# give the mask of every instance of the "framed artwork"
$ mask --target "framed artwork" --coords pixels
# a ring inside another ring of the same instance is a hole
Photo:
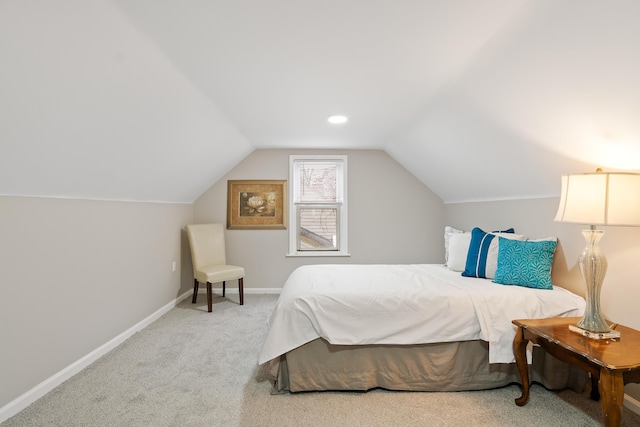
[[[227,201],[227,229],[285,229],[286,225],[287,193],[286,180],[228,180]]]

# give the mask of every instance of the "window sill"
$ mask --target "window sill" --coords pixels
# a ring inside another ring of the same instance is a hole
[[[306,251],[304,252],[287,253],[284,257],[349,257],[352,255],[349,253],[333,251]]]

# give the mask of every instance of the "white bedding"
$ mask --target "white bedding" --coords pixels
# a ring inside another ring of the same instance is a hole
[[[312,265],[299,267],[288,277],[268,324],[269,329],[259,360],[260,365],[317,338],[322,338],[335,345],[388,344],[404,345],[481,339],[489,342],[489,363],[510,363],[514,361],[512,343],[515,333],[512,319],[583,315],[585,304],[584,299],[556,285],[553,290],[541,290],[496,284],[487,279],[463,277],[441,265],[431,264],[409,265]]]

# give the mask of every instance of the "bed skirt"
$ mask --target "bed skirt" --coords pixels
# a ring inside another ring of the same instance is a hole
[[[489,364],[488,343],[482,340],[416,345],[363,345],[357,346],[333,345],[322,339],[317,339],[268,362],[273,393],[312,391],[363,391],[379,388],[402,391],[459,391],[488,389],[501,387],[514,383],[521,383],[516,364]],[[552,390],[570,388],[578,392],[583,391],[588,377],[583,370],[557,360],[538,347],[533,347],[533,362],[530,366],[530,379]]]

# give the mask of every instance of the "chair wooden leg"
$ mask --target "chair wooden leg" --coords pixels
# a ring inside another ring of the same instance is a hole
[[[207,296],[208,312],[212,312],[212,286],[211,282],[207,282]]]
[[[239,290],[240,304],[241,305],[245,304],[244,303],[243,292],[243,278],[240,278],[238,281]]]
[[[195,304],[197,300],[197,296],[198,292],[199,284],[197,280],[198,279],[194,279],[194,289],[192,299],[192,303]]]
[[[224,280],[222,283],[222,296],[225,297],[225,294],[226,284]]]

